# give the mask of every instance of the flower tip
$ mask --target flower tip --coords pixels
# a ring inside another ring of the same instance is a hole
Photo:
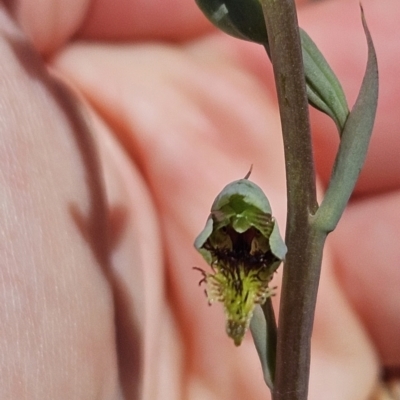
[[[235,346],[240,346],[247,330],[247,324],[244,322],[240,322],[232,320],[228,320],[227,323],[226,328],[226,332],[229,337],[233,339]]]

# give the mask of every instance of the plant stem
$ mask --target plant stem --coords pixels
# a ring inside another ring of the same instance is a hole
[[[278,331],[277,358],[273,396],[274,400],[307,400],[310,357],[310,343],[323,248],[326,235],[312,227],[311,220],[318,208],[316,197],[315,178],[305,81],[304,76],[301,47],[294,0],[262,0],[262,4],[269,38],[269,46],[277,89],[281,120],[284,145],[287,183],[287,191],[288,213],[286,231],[286,242],[288,249],[284,267]]]

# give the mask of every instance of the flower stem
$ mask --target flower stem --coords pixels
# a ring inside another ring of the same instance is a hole
[[[302,53],[294,1],[290,0],[262,0],[262,4],[269,38],[269,49],[273,65],[279,104],[284,145],[287,183],[287,197],[288,213],[286,231],[286,243],[288,247],[283,275],[282,292],[278,330],[277,356],[273,396],[274,400],[307,400],[310,358],[310,344],[323,249],[326,234],[313,228],[310,221],[318,208],[316,197],[315,178],[306,90],[302,58]]]

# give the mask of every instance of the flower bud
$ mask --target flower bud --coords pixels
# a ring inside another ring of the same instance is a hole
[[[266,45],[268,41],[263,12],[261,4],[258,0],[196,0],[196,3],[208,19],[217,27],[229,35],[242,39]]]

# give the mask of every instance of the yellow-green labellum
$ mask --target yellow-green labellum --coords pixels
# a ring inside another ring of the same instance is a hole
[[[228,336],[234,340],[235,345],[240,345],[249,325],[256,304],[263,304],[273,293],[273,289],[268,286],[274,273],[285,256],[287,249],[280,235],[277,223],[271,214],[271,209],[268,199],[260,188],[246,178],[229,183],[216,198],[211,208],[211,213],[203,230],[196,239],[194,244],[196,248],[211,267],[211,273],[200,269],[203,275],[201,282],[206,282],[206,291],[209,303],[218,301],[223,303],[226,319],[226,329]]]

